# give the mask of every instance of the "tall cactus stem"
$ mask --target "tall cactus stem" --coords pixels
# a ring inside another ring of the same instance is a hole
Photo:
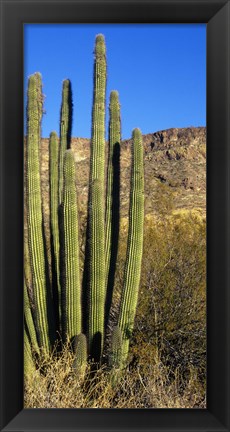
[[[57,305],[56,309],[56,313],[58,317],[57,322],[57,327],[61,321],[61,296],[60,273],[60,253],[59,230],[59,203],[58,180],[59,172],[58,168],[59,148],[59,144],[58,137],[56,132],[51,132],[49,142],[49,165],[50,187],[50,217],[51,239],[51,246],[53,262],[53,273],[54,297],[56,301]]]
[[[69,79],[64,79],[62,87],[62,102],[61,107],[60,130],[60,139],[59,162],[59,205],[62,201],[63,185],[63,174],[64,154],[66,150],[70,148],[71,133],[72,125],[72,90],[71,83]]]
[[[139,129],[134,129],[132,136],[132,163],[131,170],[130,193],[129,222],[126,261],[125,265],[124,278],[119,315],[118,324],[122,333],[122,363],[125,364],[128,354],[130,337],[131,337],[134,325],[134,320],[136,311],[141,271],[141,267],[143,247],[143,235],[144,213],[144,178],[143,155],[142,135]]]
[[[79,257],[78,221],[77,196],[75,180],[75,162],[72,150],[66,150],[64,157],[64,176],[63,199],[62,207],[63,229],[63,268],[62,304],[62,323],[63,339],[69,338],[70,339],[81,333],[82,323],[81,298],[80,272]]]
[[[120,108],[118,91],[112,91],[110,94],[110,103],[109,110],[110,114],[109,131],[109,145],[108,154],[107,177],[106,205],[105,218],[105,278],[107,290],[106,307],[106,319],[105,326],[107,326],[108,319],[112,298],[118,247],[119,231],[119,209],[120,205],[119,201],[120,179],[120,173],[119,169],[120,163],[120,152],[121,130]]]
[[[105,253],[104,249],[105,245],[104,220],[104,205],[104,179],[105,157],[105,102],[106,80],[106,51],[104,37],[103,35],[97,35],[96,39],[95,48],[94,79],[94,92],[92,118],[92,132],[91,147],[90,170],[89,201],[89,233],[90,237],[89,282],[89,323],[88,327],[89,339],[89,349],[91,356],[95,361],[99,361],[102,353],[104,336],[104,319],[105,297]]]
[[[27,208],[28,236],[30,259],[34,293],[35,311],[36,327],[38,336],[39,346],[43,348],[44,352],[48,352],[50,348],[47,308],[46,272],[45,267],[45,255],[43,238],[42,219],[42,209],[39,160],[39,154],[41,121],[43,108],[42,81],[40,73],[36,73],[29,77],[28,86],[27,119],[27,149],[26,172],[26,190]]]

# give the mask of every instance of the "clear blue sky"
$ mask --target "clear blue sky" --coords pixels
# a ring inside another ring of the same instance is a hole
[[[79,137],[90,137],[91,129],[91,118],[93,91],[93,55],[95,36],[99,33],[104,34],[106,40],[108,69],[106,121],[108,125],[108,108],[109,94],[111,90],[118,90],[120,98],[122,122],[122,138],[130,138],[133,128],[139,127],[144,134],[173,127],[206,126],[206,25],[202,24],[70,24],[25,24],[24,29],[24,94],[26,95],[27,80],[29,75],[37,71],[42,74],[43,82],[43,91],[46,97],[44,106],[45,112],[42,122],[42,137],[48,137],[51,131],[55,130],[59,134],[59,125],[62,83],[63,79],[68,78],[72,81],[73,97],[73,125],[72,136]]]

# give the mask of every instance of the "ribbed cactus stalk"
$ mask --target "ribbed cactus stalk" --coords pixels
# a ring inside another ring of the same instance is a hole
[[[109,110],[110,114],[109,131],[109,146],[108,155],[107,178],[106,205],[105,218],[105,278],[107,290],[106,313],[106,320],[107,322],[112,299],[112,295],[118,247],[119,229],[119,202],[120,176],[119,167],[121,132],[120,107],[118,91],[112,91],[110,94],[110,103]]]
[[[86,336],[82,333],[75,337],[74,342],[74,348],[75,358],[73,363],[73,367],[75,371],[79,376],[81,378],[85,377],[84,376],[87,364],[87,341]]]
[[[81,298],[80,272],[79,261],[78,219],[77,198],[75,179],[75,163],[74,156],[71,150],[66,150],[64,157],[64,174],[63,197],[62,209],[63,227],[63,275],[62,298],[62,323],[63,339],[71,338],[81,333],[82,323]]]
[[[144,206],[144,178],[143,155],[142,135],[139,129],[134,129],[132,136],[132,163],[131,170],[130,193],[129,222],[126,261],[125,265],[124,278],[118,323],[122,333],[122,364],[125,364],[128,354],[130,338],[133,330],[138,297],[139,285],[140,281],[143,243]]]
[[[106,54],[105,43],[103,35],[97,35],[95,47],[94,80],[94,93],[92,119],[92,132],[91,147],[90,170],[89,199],[89,234],[90,238],[89,265],[89,322],[88,326],[89,340],[89,350],[92,358],[97,361],[100,360],[103,345],[104,335],[104,319],[105,297],[105,253],[104,249],[105,245],[104,206],[104,179],[105,157],[105,102],[106,80]]]
[[[30,265],[29,251],[28,238],[28,233],[27,214],[27,210],[25,207],[24,212],[24,277],[27,288],[32,290],[32,286],[33,284],[32,279],[32,275]],[[26,196],[26,190],[25,192],[25,198]]]
[[[24,310],[25,324],[28,330],[28,332],[33,350],[39,353],[39,348],[37,340],[36,330],[35,329],[33,317],[32,315],[30,302],[28,293],[25,281],[24,282]]]
[[[27,117],[27,149],[26,172],[26,195],[27,209],[28,231],[28,238],[30,258],[30,263],[32,275],[34,295],[36,327],[39,345],[45,352],[48,352],[50,347],[47,310],[47,296],[46,281],[45,260],[43,236],[42,225],[42,210],[41,191],[40,178],[39,155],[41,119],[42,119],[43,105],[42,85],[41,76],[38,72],[29,77],[28,86]]]
[[[58,167],[59,149],[59,144],[58,137],[55,131],[50,134],[49,145],[49,163],[50,197],[50,217],[51,239],[52,250],[54,263],[53,268],[53,283],[57,292],[57,296],[58,298],[57,313],[59,317],[58,322],[61,322],[61,296],[60,273],[60,259],[59,255],[60,253],[59,232],[59,202],[58,181],[59,171]]]
[[[120,326],[115,326],[112,333],[111,350],[111,354],[110,365],[115,368],[119,368],[121,364],[122,343],[122,333],[120,328],[118,327]]]
[[[61,117],[60,122],[60,139],[59,162],[59,205],[62,201],[63,183],[63,174],[64,154],[66,150],[70,147],[71,132],[72,124],[72,91],[71,84],[70,80],[66,79],[63,81],[62,92]]]
[[[29,339],[27,333],[24,328],[24,373],[25,377],[31,378],[36,370],[32,355],[31,347]]]

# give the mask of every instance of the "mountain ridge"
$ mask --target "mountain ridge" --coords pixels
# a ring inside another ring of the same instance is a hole
[[[145,174],[145,214],[156,214],[157,210],[156,205],[156,191],[160,184],[164,186],[173,196],[175,210],[188,210],[197,209],[204,217],[206,209],[206,127],[190,127],[188,128],[172,128],[143,135],[144,162]],[[88,187],[89,173],[90,143],[90,139],[85,138],[73,137],[71,141],[71,147],[74,153],[76,164],[76,181],[78,196],[78,206],[81,213],[86,214],[87,210]],[[120,154],[120,211],[121,217],[127,217],[128,213],[129,197],[129,188],[131,157],[131,139],[121,141]],[[45,224],[49,224],[49,184],[48,180],[49,164],[48,137],[41,139],[41,181]]]

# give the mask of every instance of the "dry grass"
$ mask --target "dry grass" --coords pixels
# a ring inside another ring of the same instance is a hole
[[[198,380],[194,369],[190,369],[190,376],[184,384],[178,369],[171,377],[170,371],[158,359],[154,359],[153,363],[148,365],[148,370],[143,376],[137,365],[135,368],[124,370],[118,379],[114,379],[114,372],[103,367],[93,374],[88,366],[84,379],[78,376],[72,368],[73,358],[73,354],[67,345],[58,359],[55,353],[37,366],[39,367],[34,374],[25,377],[24,407],[27,408],[206,408],[205,392]]]

